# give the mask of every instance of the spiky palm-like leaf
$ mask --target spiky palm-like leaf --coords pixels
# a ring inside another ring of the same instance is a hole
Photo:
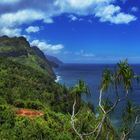
[[[84,81],[80,80],[79,79],[78,85],[77,83],[73,89],[73,92],[76,94],[87,94],[85,95],[90,94],[89,88],[88,87]]]
[[[113,77],[112,73],[109,69],[105,69],[102,75],[102,79],[101,83],[100,90],[105,91],[106,91],[113,82]]]
[[[132,90],[132,82],[135,77],[134,73],[131,67],[128,63],[126,59],[125,61],[120,61],[120,63],[118,63],[118,65],[117,76],[116,76],[118,83],[122,83],[123,84],[127,94],[128,94],[128,91],[131,90]]]

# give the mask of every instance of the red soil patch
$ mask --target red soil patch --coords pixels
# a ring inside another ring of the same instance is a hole
[[[23,116],[32,118],[42,116],[45,114],[43,112],[37,111],[26,109],[20,109],[16,111],[16,114],[20,116]]]

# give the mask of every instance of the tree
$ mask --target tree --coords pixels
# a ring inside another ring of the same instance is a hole
[[[84,95],[90,95],[90,92],[88,87],[84,81],[80,80],[79,80],[77,84],[72,88],[72,95],[74,96],[74,100],[75,100],[77,105],[77,109],[80,107],[81,103],[81,96]]]
[[[75,108],[78,100],[79,106],[81,104],[80,99],[81,101],[81,94],[85,94],[88,95],[89,94],[89,90],[85,82],[81,80],[79,80],[78,84],[74,86],[76,87],[72,88],[72,93],[74,96],[74,102],[72,112],[71,119],[71,123],[72,127],[75,132],[79,137],[81,140],[83,140],[83,135],[79,133],[75,126],[75,116],[76,108]]]
[[[103,116],[100,123],[98,128],[98,132],[96,138],[97,139],[98,139],[102,130],[103,125],[106,119],[108,114],[114,110],[120,101],[121,102],[122,100],[126,100],[128,95],[129,91],[132,90],[132,86],[133,80],[137,78],[137,77],[134,73],[131,67],[128,63],[126,59],[125,61],[120,61],[117,66],[117,70],[114,72],[107,69],[103,72],[101,84],[100,88],[99,105],[100,108],[103,114]],[[116,100],[114,104],[109,108],[111,109],[105,110],[105,108],[102,104],[102,94],[108,90],[110,86],[114,86],[114,91],[116,95]],[[119,87],[124,88],[126,93],[126,95],[122,98],[120,98],[119,93],[118,91]],[[123,132],[123,139],[126,140],[124,139],[128,136],[128,132]],[[135,124],[138,124],[138,115],[136,118]]]

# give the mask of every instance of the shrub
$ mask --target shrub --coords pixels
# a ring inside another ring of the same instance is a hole
[[[1,125],[6,124],[8,124],[6,125],[10,127],[14,125],[15,112],[14,111],[10,106],[6,105],[0,105],[0,123]]]
[[[30,109],[34,109],[39,110],[43,109],[45,107],[38,101],[27,101],[26,103],[26,107]]]
[[[22,100],[17,100],[14,102],[14,106],[18,108],[25,108],[25,106],[26,106],[24,101]]]

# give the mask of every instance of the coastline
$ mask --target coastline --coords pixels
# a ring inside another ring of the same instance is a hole
[[[60,79],[61,81],[61,76],[57,75],[57,74],[56,72],[56,77],[55,82],[58,83],[59,83]]]

